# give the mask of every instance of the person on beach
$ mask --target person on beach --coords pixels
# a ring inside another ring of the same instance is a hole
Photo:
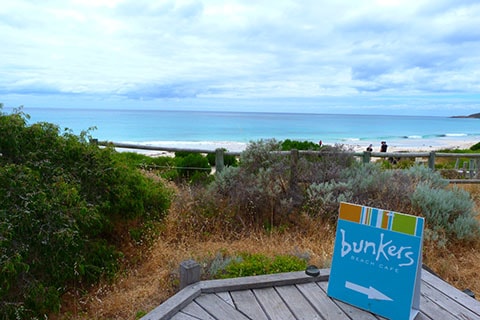
[[[372,152],[373,150],[373,146],[371,143],[366,149],[367,152]]]
[[[386,141],[381,141],[380,153],[381,152],[387,152],[388,145],[387,145]]]

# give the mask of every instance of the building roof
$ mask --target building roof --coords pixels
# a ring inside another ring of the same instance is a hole
[[[383,319],[383,318],[340,301],[331,298],[326,295],[330,269],[322,269],[317,277],[308,276],[305,272],[295,272],[219,280],[200,281],[189,285],[143,317],[142,320],[158,320],[162,319],[183,320],[214,319],[244,320],[253,319],[273,319],[277,320],[290,319]],[[450,285],[424,268],[421,273],[421,287],[420,312],[415,319],[449,319],[476,320],[480,319],[480,302],[463,292]]]

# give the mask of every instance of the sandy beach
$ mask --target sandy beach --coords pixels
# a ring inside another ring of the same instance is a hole
[[[479,142],[478,140],[469,139],[465,139],[441,137],[437,139],[425,140],[406,139],[387,142],[388,147],[387,152],[428,152],[443,149],[468,149],[473,145]],[[131,144],[170,148],[210,150],[213,152],[219,148],[224,148],[231,152],[242,152],[247,148],[248,143],[229,141],[157,141],[153,143],[144,144],[132,142],[123,142]],[[117,151],[127,151],[136,152],[152,156],[173,156],[174,152],[164,151],[129,149],[118,148]],[[360,142],[352,143],[351,141],[347,143],[339,143],[356,152],[364,152],[370,143],[364,142]],[[377,144],[373,144],[373,152],[380,152],[380,140]],[[333,145],[336,143],[324,143],[324,145]]]
[[[402,151],[419,152],[427,152],[434,151],[442,149],[469,149],[473,145],[480,141],[474,140],[443,139],[434,140],[432,139],[425,143],[424,139],[421,144],[415,144],[415,142],[409,141],[408,143],[395,141],[390,143],[387,141],[388,148],[386,152],[398,152]],[[369,144],[348,144],[354,150],[358,152],[365,151]],[[378,145],[373,145],[373,152],[380,152],[380,143],[376,144]]]

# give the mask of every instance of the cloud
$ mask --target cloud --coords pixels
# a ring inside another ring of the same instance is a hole
[[[152,1],[144,0],[66,1],[54,0],[38,1],[16,0],[0,6],[0,37],[2,44],[0,55],[0,92],[26,95],[33,93],[118,96],[133,100],[171,98],[187,99],[216,98],[311,98],[342,97],[348,102],[352,96],[367,94],[379,97],[425,95],[452,92],[460,94],[479,94],[480,38],[480,6],[475,0],[445,1],[423,0],[414,1],[374,0],[356,2],[346,1],[290,1],[190,0]]]

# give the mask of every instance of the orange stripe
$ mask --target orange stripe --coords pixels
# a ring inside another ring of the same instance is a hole
[[[386,229],[388,228],[388,221],[389,217],[388,215],[389,211],[385,210],[386,211],[383,211],[382,221],[381,224],[381,228]]]
[[[339,219],[355,222],[359,223],[360,222],[361,214],[362,207],[360,206],[342,202],[340,204],[339,215]]]

